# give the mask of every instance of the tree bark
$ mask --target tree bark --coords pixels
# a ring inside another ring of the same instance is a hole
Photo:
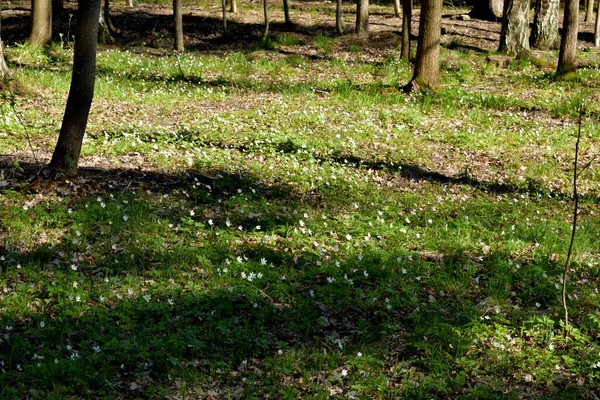
[[[236,0],[230,0],[230,8],[229,12],[233,13],[237,13],[237,5]]]
[[[411,32],[412,10],[412,0],[402,0],[402,7],[403,11],[402,20],[403,21],[401,35],[402,39],[401,52],[401,58],[408,61],[410,57],[411,44],[410,37]]]
[[[126,3],[128,7],[132,7],[134,6],[133,1],[134,0],[127,0]]]
[[[263,0],[263,4],[264,24],[264,30],[263,39],[265,39],[268,37],[269,29],[269,20],[267,4],[267,0]]]
[[[533,47],[544,50],[556,49],[559,45],[560,41],[558,25],[560,0],[537,0],[535,7],[535,12],[533,28],[531,34],[531,42]]]
[[[364,35],[368,34],[369,28],[369,0],[357,0],[356,19],[356,32],[360,35]]]
[[[499,51],[504,51],[511,56],[520,57],[528,55],[530,48],[529,44],[530,32],[529,16],[530,0],[506,0],[503,15],[500,42]]]
[[[2,40],[0,38],[0,77],[3,81],[6,78],[10,77],[10,71],[7,65],[4,55],[4,45]]]
[[[285,25],[289,25],[288,26],[292,25],[292,23],[289,10],[289,1],[287,0],[283,0],[283,6],[285,22]]]
[[[473,18],[491,21],[496,21],[502,18],[505,0],[476,0],[475,4],[469,15]]]
[[[227,17],[227,9],[226,4],[227,0],[222,0],[222,16],[223,24],[224,36],[228,36]]]
[[[342,6],[343,4],[342,0],[337,0],[336,5],[336,30],[339,35],[341,35],[344,33],[343,22],[343,10]]]
[[[110,0],[104,0],[104,5],[103,12],[104,20],[107,26],[110,33],[113,34],[117,33],[118,31],[117,29],[112,22],[112,20],[110,16]]]
[[[420,18],[418,48],[414,74],[412,80],[403,89],[408,92],[414,89],[423,89],[428,88],[434,90],[438,87],[440,82],[439,71],[439,55],[441,31],[441,21],[443,0],[423,0]]]
[[[600,0],[599,1],[598,8],[597,10],[595,22],[594,37],[594,44],[596,47],[600,46]]]
[[[101,3],[101,11],[99,15],[98,26],[98,42],[102,44],[112,44],[116,42],[112,35],[111,30],[105,18],[105,12],[102,11],[103,6]]]
[[[50,164],[51,169],[71,175],[75,175],[77,171],[82,144],[85,133],[88,117],[94,93],[96,55],[98,32],[98,23],[100,16],[101,0],[78,0],[78,25],[74,48],[74,57],[71,84],[59,137]]]
[[[401,18],[400,10],[401,9],[400,4],[400,0],[394,0],[394,13],[395,17]]]
[[[585,17],[585,21],[586,23],[590,23],[593,22],[594,18],[593,17],[594,4],[594,0],[587,0],[587,4]]]
[[[175,50],[179,52],[183,52],[185,48],[184,41],[183,29],[182,12],[182,0],[173,0],[173,12],[175,28],[174,29],[174,34]]]
[[[576,0],[566,0],[564,13],[563,28],[557,70],[557,75],[562,76],[575,72],[577,68],[576,60],[577,46],[578,22],[579,2]]]
[[[52,39],[52,0],[32,0],[32,5],[31,10],[32,14],[31,21],[31,31],[29,39],[29,44],[36,46],[45,46],[49,45]]]

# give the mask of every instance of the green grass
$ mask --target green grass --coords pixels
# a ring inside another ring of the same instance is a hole
[[[99,53],[97,87],[81,163],[89,165],[105,159],[108,172],[84,171],[78,179],[53,183],[42,180],[25,181],[27,162],[0,169],[0,367],[0,398],[55,398],[78,397],[285,398],[572,398],[593,396],[600,383],[598,296],[600,229],[597,162],[580,176],[581,213],[568,284],[572,326],[568,340],[561,329],[560,280],[570,232],[572,160],[578,103],[597,91],[598,71],[581,71],[582,83],[556,81],[531,64],[510,66],[510,72],[485,65],[485,55],[443,50],[442,89],[435,93],[405,95],[397,88],[411,78],[411,68],[391,48],[372,62],[366,48],[343,44],[343,40],[319,34],[306,43],[329,56],[312,59],[304,53],[283,54],[267,47],[161,57],[139,52],[103,50]],[[69,84],[69,51],[58,49],[52,58],[37,56],[29,48],[6,49],[16,77],[27,84],[34,94],[1,104],[0,153],[28,156],[27,131],[40,155],[52,150]],[[583,126],[582,162],[593,159],[598,145],[598,102],[588,101]],[[276,44],[295,47],[299,43],[279,34]]]

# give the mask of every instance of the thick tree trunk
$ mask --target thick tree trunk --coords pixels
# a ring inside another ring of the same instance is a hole
[[[50,164],[51,169],[73,175],[77,172],[82,143],[84,137],[89,113],[94,93],[96,56],[98,29],[98,23],[100,16],[101,0],[78,0],[78,25],[74,48],[74,57],[71,84],[59,137]]]
[[[576,0],[566,0],[564,13],[563,28],[557,70],[557,75],[566,75],[575,72],[577,68],[576,61],[578,27],[579,2]]]
[[[344,33],[343,24],[343,11],[342,4],[343,6],[342,0],[337,0],[336,5],[336,30],[339,35],[341,35]]]
[[[183,52],[185,47],[184,40],[183,30],[182,11],[182,0],[173,0],[173,6],[174,26],[175,24],[174,30],[174,34],[175,50],[179,52]]]
[[[356,21],[356,32],[360,35],[366,35],[369,30],[369,0],[357,0]]]
[[[286,25],[292,25],[292,23],[289,10],[289,1],[287,0],[283,0],[283,6],[285,22]]]
[[[585,17],[585,21],[586,23],[590,23],[593,22],[594,18],[593,17],[594,4],[594,0],[587,0],[587,4]]]
[[[503,17],[503,11],[505,4],[505,0],[476,0],[475,4],[469,15],[473,18],[491,21],[496,21]]]
[[[560,0],[536,0],[535,12],[533,28],[531,34],[531,42],[533,47],[544,50],[554,49],[558,48],[560,41],[558,25]]]
[[[530,49],[529,45],[530,31],[529,16],[530,0],[506,0],[502,23],[499,51],[504,51],[508,54],[517,57],[528,55]]]
[[[222,0],[222,18],[223,24],[224,36],[228,36],[227,17],[227,9],[226,4],[227,0]]]
[[[595,23],[594,38],[594,44],[596,47],[600,46],[600,0],[599,1],[598,8],[597,10]]]
[[[52,0],[32,0],[32,5],[31,10],[32,14],[31,21],[31,33],[29,39],[29,43],[35,46],[48,46],[52,39]]]
[[[264,30],[263,39],[265,39],[268,37],[269,29],[269,20],[267,4],[267,0],[263,0],[263,5],[264,25]]]
[[[411,31],[412,11],[412,0],[402,0],[402,7],[403,11],[402,22],[403,20],[401,35],[402,39],[401,52],[401,58],[405,60],[409,60],[410,56],[411,45],[410,38]]]
[[[408,92],[414,89],[427,88],[435,90],[439,85],[440,81],[439,72],[439,55],[441,31],[441,21],[443,0],[423,0],[420,18],[418,48],[414,74],[412,80],[403,89]]]
[[[229,0],[230,2],[230,8],[229,12],[233,13],[237,13],[237,5],[236,0]]]
[[[395,17],[401,18],[401,14],[400,10],[401,10],[400,4],[400,0],[394,0],[394,13]]]

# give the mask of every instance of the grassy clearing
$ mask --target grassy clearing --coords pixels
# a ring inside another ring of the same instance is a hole
[[[0,282],[0,397],[64,398],[68,396],[90,397],[273,398],[516,398],[520,397],[593,398],[600,384],[598,293],[600,233],[598,168],[595,160],[581,177],[582,209],[568,288],[573,327],[567,340],[560,334],[560,275],[570,229],[570,180],[578,101],[595,97],[600,76],[594,69],[581,71],[578,83],[557,82],[535,65],[515,65],[506,70],[486,65],[485,56],[458,50],[443,50],[443,88],[437,93],[406,96],[396,89],[411,77],[411,68],[391,49],[372,62],[362,47],[319,33],[310,42],[316,58],[295,50],[305,45],[289,34],[272,41],[273,49],[157,56],[141,51],[104,50],[99,54],[97,89],[82,164],[105,168],[84,170],[78,179],[66,182],[24,181],[36,167],[22,162],[1,169]],[[38,155],[47,157],[54,143],[69,83],[69,51],[57,49],[55,57],[43,57],[15,47],[6,50],[16,77],[31,86],[33,94],[2,105],[1,153],[29,155],[24,129],[31,135]],[[598,152],[598,101],[587,101],[583,129],[583,164]]]

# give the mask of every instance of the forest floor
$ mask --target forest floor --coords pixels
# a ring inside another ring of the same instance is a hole
[[[78,178],[50,180],[43,168],[53,152],[70,82],[73,19],[57,27],[57,43],[47,51],[20,44],[27,38],[28,7],[14,2],[3,12],[2,31],[9,65],[22,93],[2,92],[0,113],[0,398],[197,398],[201,399],[302,398],[590,398],[600,397],[600,169],[600,91],[599,50],[591,46],[589,25],[580,35],[577,79],[558,81],[552,74],[558,51],[536,52],[535,59],[511,60],[503,66],[489,60],[497,46],[499,23],[462,19],[468,10],[446,7],[441,55],[442,87],[434,93],[404,94],[399,88],[412,77],[412,65],[399,57],[400,20],[392,16],[392,6],[373,5],[370,36],[334,35],[335,3],[292,2],[293,27],[285,27],[280,3],[272,3],[271,36],[263,41],[261,3],[241,3],[229,23],[230,35],[223,39],[219,6],[188,1],[184,12],[187,52],[172,53],[170,6],[161,4],[114,5],[115,43],[99,48],[96,87]],[[565,330],[561,300],[562,276],[571,233],[574,147],[581,130],[578,228],[567,281],[570,326]],[[347,30],[351,32],[352,5],[345,6]]]

